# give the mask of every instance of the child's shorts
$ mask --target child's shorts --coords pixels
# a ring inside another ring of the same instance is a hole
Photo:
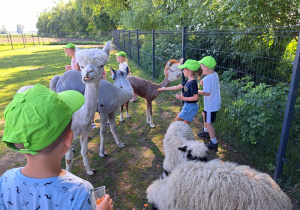
[[[211,112],[203,110],[204,114],[205,112],[205,117],[204,121],[207,123],[211,123],[215,122],[216,118],[217,111],[213,112]]]
[[[181,111],[178,116],[183,119],[187,121],[192,122],[194,118],[198,112],[199,111],[199,107],[198,103],[184,103],[184,105]]]

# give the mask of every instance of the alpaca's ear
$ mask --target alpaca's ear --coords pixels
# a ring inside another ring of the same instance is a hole
[[[111,74],[112,72],[111,77],[114,81],[116,76],[116,71],[112,68],[111,69]]]
[[[76,52],[80,51],[81,49],[82,48],[76,47]]]
[[[104,45],[103,51],[109,56],[111,48],[111,43],[109,40],[107,43],[106,41],[105,47]]]
[[[182,146],[184,147],[178,147],[178,150],[185,152],[187,151],[187,146]]]
[[[171,65],[171,62],[169,60],[166,65],[168,67],[172,66]]]
[[[181,58],[179,61],[180,64],[182,64],[184,60],[184,58]]]
[[[129,73],[129,69],[127,65],[125,70],[128,76]]]

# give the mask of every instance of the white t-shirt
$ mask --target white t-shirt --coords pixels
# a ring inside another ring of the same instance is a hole
[[[124,71],[127,69],[125,68],[129,65],[125,62],[121,63],[119,63],[119,70]],[[126,76],[131,76],[131,73],[130,73]]]
[[[203,80],[203,92],[210,93],[210,95],[208,96],[203,96],[204,98],[204,109],[205,111],[214,112],[219,110],[221,106],[221,96],[220,91],[219,78],[217,73],[215,72],[212,74],[210,74],[206,76]]]
[[[96,209],[96,201],[94,197],[94,189],[91,183],[76,176],[68,172],[61,176],[42,179],[31,178],[23,175],[21,172],[21,168],[15,168],[7,171],[0,177],[0,209],[9,209],[13,210],[22,209],[35,210],[33,209],[48,210],[58,209],[69,210],[78,210],[80,209],[85,210]]]

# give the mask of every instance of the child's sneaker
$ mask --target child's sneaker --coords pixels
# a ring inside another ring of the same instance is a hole
[[[209,150],[213,150],[218,151],[218,143],[214,144],[211,140],[210,142],[205,145],[207,146]]]
[[[129,101],[132,102],[133,102],[137,100],[137,96],[136,95]]]
[[[205,137],[209,138],[210,136],[209,137],[209,132],[201,131],[203,132],[198,132],[197,135],[199,137]]]

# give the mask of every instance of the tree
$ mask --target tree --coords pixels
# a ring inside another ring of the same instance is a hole
[[[17,29],[17,33],[21,34],[21,32],[22,34],[24,30],[24,26],[20,24],[18,24],[16,25]]]
[[[5,26],[6,25],[2,25],[2,29],[0,31],[1,34],[7,34],[8,32]]]

